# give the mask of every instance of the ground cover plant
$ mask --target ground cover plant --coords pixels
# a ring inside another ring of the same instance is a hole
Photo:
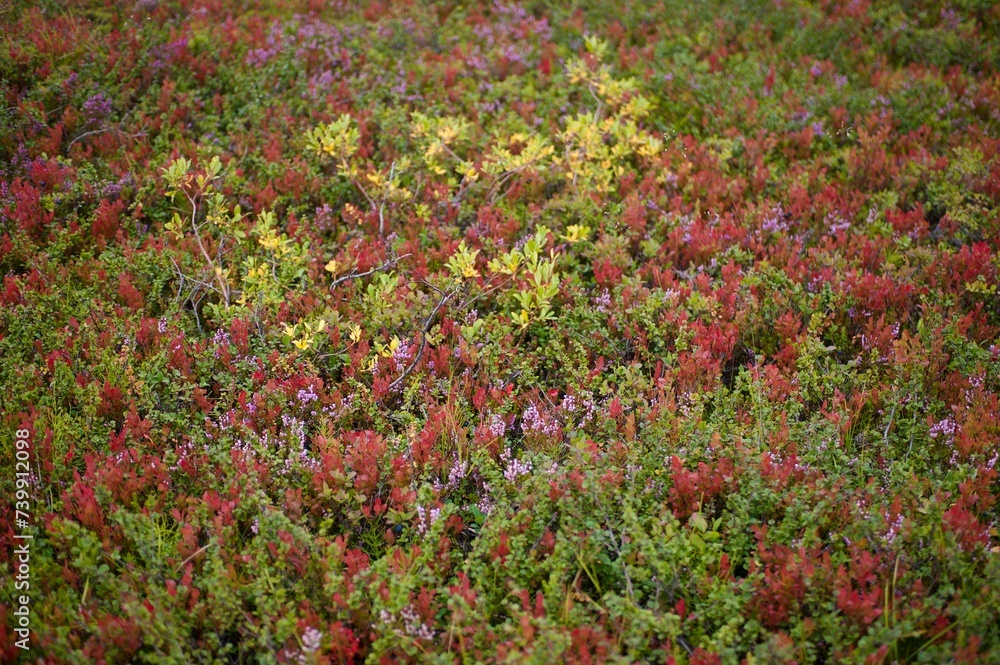
[[[0,662],[58,663],[925,663],[1000,663],[1000,540],[997,502],[1000,447],[1000,10],[984,0],[746,0],[738,2],[350,2],[222,0],[10,1],[0,6],[0,463],[0,542],[5,576],[0,598]],[[13,585],[21,534],[32,535],[28,591]],[[20,649],[17,615],[29,593],[30,650]],[[31,473],[14,477],[23,450]]]

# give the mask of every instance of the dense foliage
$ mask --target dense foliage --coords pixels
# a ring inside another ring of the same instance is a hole
[[[12,584],[0,591],[0,659],[52,663],[651,662],[687,664],[1000,662],[1000,548],[997,463],[1000,452],[1000,11],[985,0],[800,0],[465,3],[179,0],[14,2],[0,6],[0,277],[0,488],[14,496],[14,432],[29,429],[33,459],[32,652],[14,647]],[[5,581],[14,569],[13,499],[0,504]]]

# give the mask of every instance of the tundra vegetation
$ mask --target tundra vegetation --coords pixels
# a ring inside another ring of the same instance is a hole
[[[31,652],[15,648],[13,584],[0,589],[0,660],[53,663],[671,663],[675,664],[1000,663],[1000,548],[997,463],[1000,452],[1000,10],[985,0],[494,1],[138,0],[7,0],[0,9],[0,442],[0,541],[6,580],[13,572],[15,431],[29,429],[32,455]]]

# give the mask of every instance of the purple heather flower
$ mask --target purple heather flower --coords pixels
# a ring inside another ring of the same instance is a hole
[[[102,93],[97,93],[84,102],[83,106],[83,110],[88,120],[92,122],[102,120],[108,117],[112,111],[112,102]]]

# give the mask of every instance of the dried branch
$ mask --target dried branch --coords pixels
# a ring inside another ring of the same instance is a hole
[[[195,557],[200,554],[206,551],[210,547],[216,543],[213,541],[203,546],[194,552],[183,561],[175,568],[175,572],[179,572],[183,567]]]
[[[388,392],[391,392],[401,384],[417,366],[421,358],[426,345],[427,335],[438,313],[441,309],[452,297],[458,293],[459,288],[458,287],[442,294],[440,299],[426,319],[421,329],[421,343],[414,358],[402,374],[389,385]]]
[[[145,127],[134,134],[129,134],[122,130],[120,124],[119,126],[109,127],[88,131],[76,136],[66,147],[65,151],[68,153],[69,149],[78,141],[88,136],[112,132],[116,133],[121,137],[135,139],[145,135],[146,133]]]
[[[362,278],[383,270],[412,255],[408,253],[392,259],[372,269],[361,273],[354,272],[334,280],[330,287],[331,293],[338,285],[357,278]]]
[[[498,290],[510,282],[515,277],[512,275],[500,283],[485,289],[475,296],[463,301],[458,307],[459,311],[463,311],[478,300],[487,296]]]

